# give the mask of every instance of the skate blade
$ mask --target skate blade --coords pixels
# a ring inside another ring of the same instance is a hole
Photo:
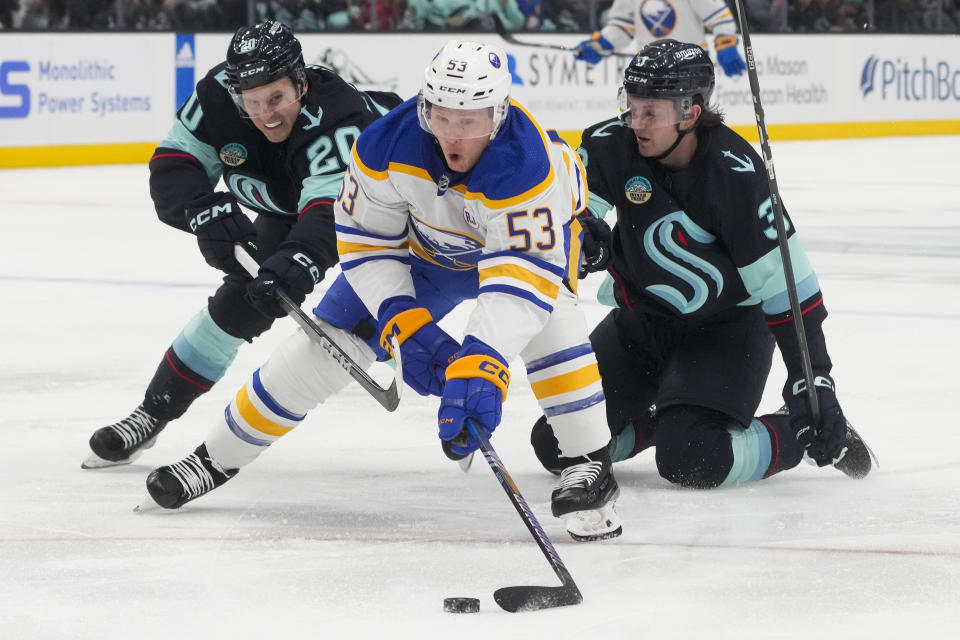
[[[143,513],[155,511],[163,511],[162,507],[147,493],[141,502],[133,508],[134,513]]]
[[[615,505],[614,501],[608,501],[603,507],[593,510],[572,512],[564,515],[567,531],[571,538],[579,542],[587,542],[603,540],[619,537],[622,533],[622,522],[615,510]]]
[[[138,456],[136,454],[124,460],[114,461],[106,460],[91,452],[89,455],[81,464],[81,469],[96,469],[127,465],[133,462]]]
[[[472,452],[465,457],[458,460],[457,462],[462,472],[467,473],[471,467],[474,457],[475,452]]]

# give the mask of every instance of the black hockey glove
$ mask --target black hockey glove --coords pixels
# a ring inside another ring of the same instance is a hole
[[[583,228],[582,259],[578,274],[578,279],[584,279],[588,273],[606,270],[611,255],[610,250],[612,235],[609,226],[602,220],[591,215],[587,210],[577,216]]]
[[[190,229],[196,236],[200,250],[206,262],[211,266],[227,273],[246,276],[247,272],[237,261],[234,256],[234,245],[238,243],[247,251],[255,255],[257,250],[257,233],[254,225],[243,212],[232,193],[214,192],[190,202],[185,207],[186,220]]]
[[[262,263],[257,277],[247,286],[246,298],[258,311],[269,317],[279,318],[286,315],[286,311],[282,306],[277,295],[277,290],[282,290],[297,305],[301,304],[323,277],[320,267],[298,245],[285,243],[275,253]]]
[[[803,378],[788,382],[784,389],[784,395],[789,411],[791,425],[797,435],[797,441],[805,447],[808,455],[821,467],[832,464],[841,454],[847,432],[846,421],[835,393],[835,383],[829,375],[814,375],[815,385],[819,402],[822,423],[818,432],[812,420],[806,383]]]

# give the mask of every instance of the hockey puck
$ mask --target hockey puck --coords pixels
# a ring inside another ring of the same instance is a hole
[[[454,597],[444,598],[443,607],[443,611],[451,613],[474,613],[479,612],[480,606],[480,601],[476,598]]]

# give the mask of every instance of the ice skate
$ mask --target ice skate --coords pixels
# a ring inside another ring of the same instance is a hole
[[[143,512],[154,506],[150,502],[166,509],[176,509],[222,485],[238,473],[239,469],[226,469],[210,458],[205,444],[201,444],[194,452],[178,462],[156,468],[147,476],[146,485],[150,497],[136,509]]]
[[[866,444],[849,422],[846,421],[847,430],[844,442],[844,447],[839,458],[832,465],[850,478],[861,479],[867,476],[874,465],[880,466],[874,453]]]
[[[567,531],[575,541],[592,541],[618,537],[622,532],[621,520],[615,510],[615,502],[619,495],[619,487],[612,473],[610,460],[605,448],[587,455],[575,458],[560,458],[561,471],[559,484],[552,494],[552,512],[555,517],[563,517],[566,521]]]
[[[168,422],[154,417],[145,411],[142,404],[126,418],[114,424],[96,430],[89,440],[89,445],[92,453],[80,466],[85,469],[92,469],[129,464],[139,457],[145,450],[152,447],[158,434],[163,430]]]
[[[874,466],[879,467],[879,462],[876,456],[852,426],[850,422],[845,418],[847,428],[843,448],[839,457],[834,461],[832,465],[850,478],[859,479],[865,478],[870,472]],[[773,415],[789,415],[789,409],[784,405]],[[804,459],[812,465],[816,465],[815,461],[804,453]]]

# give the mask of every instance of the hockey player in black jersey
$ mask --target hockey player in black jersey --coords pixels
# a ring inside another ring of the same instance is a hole
[[[353,142],[367,125],[401,101],[394,93],[360,92],[327,68],[305,66],[299,41],[285,24],[270,21],[237,31],[229,44],[226,60],[209,71],[180,109],[166,139],[157,147],[150,162],[150,191],[160,221],[195,236],[205,262],[225,273],[222,285],[174,339],[147,388],[143,402],[127,418],[95,431],[90,440],[91,454],[82,466],[92,468],[129,463],[149,447],[168,422],[182,416],[193,401],[220,380],[244,341],[252,341],[284,314],[275,297],[278,288],[300,303],[338,260],[332,208],[341,184]],[[233,258],[235,242],[254,252],[262,266],[253,280]],[[241,210],[241,205],[258,214],[254,223]],[[215,190],[221,179],[227,190]]]
[[[702,489],[752,482],[798,465],[805,453],[820,466],[833,465],[851,477],[862,478],[871,470],[871,452],[845,419],[836,395],[822,324],[827,315],[818,282],[789,219],[785,219],[796,282],[822,416],[822,425],[813,425],[774,222],[767,171],[760,156],[708,105],[715,83],[713,65],[699,46],[663,39],[644,47],[628,65],[619,96],[622,115],[584,130],[580,154],[588,174],[589,210],[580,216],[587,231],[583,272],[606,270],[611,277],[600,293],[611,295],[616,308],[591,333],[607,402],[611,460],[622,461],[654,445],[659,474],[675,484]],[[778,413],[754,417],[768,376],[775,342],[782,354],[789,376],[782,390],[786,406]],[[555,439],[547,418],[539,419],[530,439],[544,467],[557,470]],[[612,232],[601,218],[615,206],[618,220]]]

